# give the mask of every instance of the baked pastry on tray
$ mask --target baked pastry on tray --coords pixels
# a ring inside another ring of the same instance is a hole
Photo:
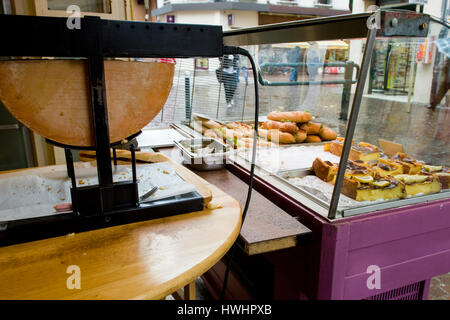
[[[368,143],[360,142],[360,143],[352,145],[349,156],[349,160],[373,161],[378,160],[381,154],[378,147]],[[328,151],[337,156],[341,156],[343,148],[344,141],[340,139],[332,142],[325,148],[329,149]]]
[[[423,164],[412,157],[404,153],[400,152],[393,156],[393,161],[398,163],[402,165],[403,167],[403,173],[406,174],[410,174],[412,175],[417,174],[421,171],[422,167]]]
[[[442,189],[450,189],[450,169],[442,166],[423,165],[422,169],[419,174],[426,175],[431,175],[437,178],[441,184]]]
[[[312,168],[316,176],[320,178],[322,180],[326,182],[330,182],[334,180],[338,169],[338,165],[334,164],[329,161],[324,161],[320,158],[316,158],[312,164]]]
[[[403,165],[394,161],[387,159],[380,158],[377,163],[373,167],[374,172],[379,175],[383,177],[390,176],[394,176],[399,174],[403,174]]]
[[[371,175],[364,176],[345,176],[342,188],[343,194],[357,201],[373,201],[381,199],[385,200],[400,199],[405,197],[405,185],[401,182],[391,177],[382,177],[378,176],[374,177]]]
[[[408,196],[412,196],[416,195],[421,194],[425,195],[440,192],[442,187],[442,186],[437,177],[432,175],[409,175],[403,174],[395,176],[395,180],[396,179],[404,183],[405,187],[406,195]]]

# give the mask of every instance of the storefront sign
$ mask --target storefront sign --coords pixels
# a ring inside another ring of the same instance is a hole
[[[416,55],[416,62],[418,63],[429,64],[432,60],[433,45],[429,38],[425,38],[420,45]]]

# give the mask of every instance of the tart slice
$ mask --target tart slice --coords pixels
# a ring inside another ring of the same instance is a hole
[[[364,142],[360,142],[360,143],[352,145],[349,156],[349,160],[353,160],[370,161],[378,160],[380,157],[380,152],[376,146]],[[343,148],[343,141],[334,141],[329,144],[329,152],[337,156],[341,156]]]
[[[405,184],[405,189],[407,196],[412,196],[421,194],[425,195],[440,192],[442,186],[439,180],[436,176],[432,175],[411,175],[402,174],[394,177]]]
[[[450,189],[450,169],[442,166],[423,165],[422,169],[420,173],[420,174],[425,175],[430,175],[434,176],[438,179],[442,186],[442,189]]]
[[[313,163],[312,168],[316,176],[320,178],[322,180],[326,182],[330,182],[334,180],[338,169],[338,165],[334,164],[329,161],[324,161],[320,158],[316,158]]]
[[[390,176],[394,176],[399,174],[403,174],[403,165],[387,159],[380,158],[377,163],[373,168],[373,169],[376,173],[377,174],[383,177]]]
[[[405,187],[403,183],[391,177],[379,177],[381,176],[374,177],[370,175],[364,176],[355,176],[345,177],[342,188],[342,193],[347,196],[357,201],[373,201],[381,199],[385,200],[400,199],[405,197]]]
[[[404,153],[400,152],[393,156],[393,161],[402,165],[403,167],[403,173],[413,175],[417,174],[421,171],[422,167],[422,163]]]

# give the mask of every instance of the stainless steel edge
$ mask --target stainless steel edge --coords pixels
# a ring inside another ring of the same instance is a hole
[[[344,179],[344,176],[349,156],[358,117],[363,94],[372,56],[377,33],[377,28],[371,28],[368,33],[366,46],[361,66],[360,73],[358,77],[358,81],[354,97],[350,117],[347,126],[346,134],[337,174],[336,178],[335,187],[333,191],[333,195],[331,201],[328,216],[329,220],[335,218]]]
[[[342,210],[343,217],[347,217],[365,213],[401,207],[419,203],[423,203],[436,200],[445,199],[450,197],[450,190],[442,191],[439,193],[403,199],[398,199],[370,205],[350,209],[346,209]]]
[[[233,45],[237,46],[248,45],[256,45],[274,43],[327,40],[361,38],[366,37],[367,19],[374,13],[363,13],[359,14],[352,14],[329,17],[324,17],[291,22],[280,23],[223,32],[223,40],[225,45]]]

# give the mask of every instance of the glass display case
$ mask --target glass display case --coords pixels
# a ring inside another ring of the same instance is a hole
[[[251,160],[253,116],[255,110],[254,81],[259,83],[259,125],[256,165],[256,175],[273,187],[325,217],[333,219],[450,198],[450,151],[448,144],[450,137],[448,95],[448,56],[441,49],[448,40],[448,26],[423,14],[399,11],[382,11],[376,13],[316,19],[224,32],[224,44],[244,47],[252,54],[258,65],[258,79],[254,79],[248,59],[236,55],[210,59],[205,70],[197,70],[191,60],[177,59],[173,89],[165,108],[157,121],[181,122],[185,130],[196,136],[200,134],[227,142],[236,149],[230,161],[235,165],[249,172]],[[330,54],[338,45],[342,45],[339,61],[330,60]],[[428,43],[426,50],[431,59],[418,59],[424,43]],[[380,22],[374,29],[369,29],[368,24],[371,20]],[[181,103],[185,108],[174,108]]]

